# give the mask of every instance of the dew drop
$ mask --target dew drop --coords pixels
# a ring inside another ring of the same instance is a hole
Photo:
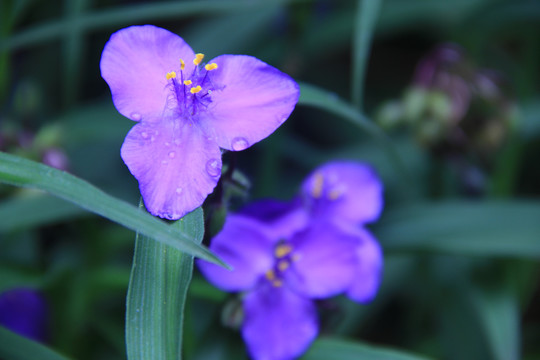
[[[179,196],[182,192],[184,190],[180,187],[177,187],[179,188],[176,188],[176,192]]]
[[[168,146],[166,147],[170,146],[170,143],[169,142],[165,142],[165,146]]]
[[[147,139],[148,137],[149,136],[147,132],[143,132],[142,131],[141,136],[143,139]]]
[[[168,162],[169,161],[163,160],[162,159],[161,164],[166,165]]]
[[[141,114],[137,113],[132,113],[130,116],[131,119],[135,121],[137,121],[141,120]]]
[[[169,158],[171,158],[171,159],[175,157],[175,153],[176,152],[172,151],[168,153]]]
[[[249,143],[248,142],[245,138],[239,137],[232,140],[232,149],[235,151],[240,151],[245,149],[249,147]]]
[[[181,141],[180,143],[180,139],[175,139],[174,141],[175,145],[180,145]]]
[[[155,139],[155,137],[153,136],[151,136],[150,140],[153,142]]]
[[[210,159],[206,164],[206,170],[209,175],[213,177],[216,177],[220,175],[221,173],[221,167],[219,161],[216,159]]]

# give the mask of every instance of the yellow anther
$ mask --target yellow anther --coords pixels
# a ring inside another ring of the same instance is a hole
[[[276,277],[274,271],[271,269],[269,270],[265,273],[265,277],[270,281],[276,280]]]
[[[194,58],[193,62],[195,65],[199,65],[202,61],[204,57],[204,55],[205,54],[199,53],[195,55],[195,60]]]
[[[322,194],[324,182],[324,178],[322,174],[318,173],[317,172],[314,176],[313,185],[311,191],[311,195],[316,199],[320,198]]]
[[[277,280],[272,281],[272,285],[275,287],[281,287],[283,284],[284,283],[280,280],[275,279]]]
[[[180,58],[179,60],[180,62],[180,69],[183,70],[185,69],[185,64],[184,60]]]
[[[199,85],[190,89],[190,92],[193,94],[200,92],[202,89],[203,88]]]
[[[278,262],[277,266],[280,271],[285,271],[290,265],[290,263],[286,260],[282,260]]]
[[[274,253],[277,258],[282,258],[286,256],[292,252],[292,248],[290,245],[286,244],[279,244],[275,249]]]
[[[176,78],[176,72],[172,71],[170,73],[169,71],[166,75],[166,79],[169,80],[175,78]]]
[[[332,200],[336,200],[343,195],[343,191],[342,191],[338,189],[332,189],[328,194],[328,199]]]
[[[190,80],[184,80],[183,84],[186,85],[191,85],[192,83],[192,81]]]
[[[218,65],[215,63],[211,63],[206,65],[205,64],[205,68],[207,71],[211,71],[214,70],[218,68]]]

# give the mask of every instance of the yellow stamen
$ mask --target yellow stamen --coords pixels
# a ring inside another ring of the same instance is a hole
[[[274,271],[270,269],[271,270],[269,270],[265,273],[265,277],[270,281],[272,281],[276,279]]]
[[[275,252],[274,253],[277,258],[282,258],[286,256],[292,252],[292,248],[290,245],[286,244],[280,244],[275,248]]]
[[[169,71],[166,75],[166,79],[169,80],[175,78],[176,78],[176,72],[172,71],[170,73]]]
[[[181,66],[180,64],[180,69],[183,70],[185,69],[185,64],[184,60],[180,58],[180,62]]]
[[[313,185],[311,192],[312,196],[316,199],[320,198],[322,194],[324,182],[324,178],[322,174],[318,173],[317,172],[314,176]]]
[[[192,83],[192,81],[190,80],[184,80],[184,85],[191,85]]]
[[[337,189],[332,189],[327,195],[330,200],[336,200],[344,193],[341,190]]]
[[[289,267],[290,263],[286,260],[282,260],[278,262],[277,266],[280,271],[284,271]]]
[[[218,68],[218,65],[215,63],[211,63],[206,65],[205,64],[205,68],[207,71],[211,71],[214,70]]]
[[[199,85],[190,89],[190,92],[193,94],[200,92],[202,89],[203,88]]]
[[[280,280],[274,280],[273,282],[272,280],[272,285],[275,287],[281,287],[283,284],[284,283]]]
[[[202,61],[204,57],[204,55],[205,54],[199,53],[195,55],[195,60],[194,58],[193,62],[195,65],[199,65]]]

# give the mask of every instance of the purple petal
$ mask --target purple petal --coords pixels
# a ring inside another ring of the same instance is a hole
[[[377,241],[367,230],[359,229],[357,232],[360,239],[360,242],[356,249],[357,261],[357,265],[354,279],[351,287],[348,289],[347,294],[353,300],[364,303],[373,300],[378,290],[380,284],[383,261],[382,251]]]
[[[265,226],[253,219],[240,215],[228,215],[223,228],[219,234],[212,239],[210,249],[227,263],[233,267],[232,272],[219,266],[203,261],[198,261],[198,266],[205,277],[216,286],[226,291],[234,291],[245,290],[253,288],[258,280],[273,264],[273,252],[274,242],[267,236]]]
[[[318,325],[316,309],[312,301],[293,292],[284,287],[274,287],[265,282],[254,291],[247,294],[244,300],[245,319],[242,329],[242,334],[251,355],[255,360],[278,360],[293,359],[305,352],[318,333]]]
[[[287,283],[294,289],[310,297],[319,298],[331,296],[344,291],[349,287],[355,273],[357,263],[355,253],[358,242],[358,238],[329,223],[319,223],[313,225],[307,230],[296,234],[290,241],[293,248],[292,263],[291,269],[285,272]]]
[[[120,30],[113,34],[103,50],[100,66],[102,76],[110,87],[114,103],[118,111],[125,116],[136,121],[149,117],[158,118],[165,105],[165,101],[168,93],[166,75],[169,71],[179,71],[180,65],[179,59],[184,59],[186,66],[185,73],[191,73],[194,66],[192,62],[194,53],[187,43],[178,36],[164,29],[149,25],[143,26],[133,26]]]
[[[268,225],[272,238],[279,239],[288,239],[296,232],[306,227],[309,221],[308,214],[303,207],[299,198],[297,198],[292,201],[288,202],[271,199],[265,199],[253,202],[242,209],[241,213],[247,216],[252,217]]]
[[[46,336],[47,320],[47,306],[42,296],[36,290],[21,288],[7,291],[0,295],[0,325],[18,334],[37,341],[44,341]]]
[[[209,134],[215,136],[220,147],[229,150],[238,151],[243,150],[268,136],[278,128],[289,116],[298,100],[299,94],[299,87],[290,77],[271,66],[251,56],[239,55],[222,55],[210,61],[217,64],[218,68],[211,73],[211,80],[217,84],[222,84],[223,88],[216,90],[212,93],[212,104],[209,108],[203,124]]]
[[[371,167],[360,163],[343,161],[327,163],[314,171],[304,182],[302,186],[302,192],[306,205],[314,217],[322,217],[339,221],[360,224],[376,220],[382,211],[383,203],[383,187],[381,181]]]
[[[146,207],[151,214],[168,219],[178,219],[201,205],[215,186],[221,174],[221,154],[217,144],[207,139],[201,129],[189,123],[185,124],[165,118],[160,122],[141,122],[133,127],[126,137],[121,149],[122,158],[132,174],[137,178],[142,196]]]

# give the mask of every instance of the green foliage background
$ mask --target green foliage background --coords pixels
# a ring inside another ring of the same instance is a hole
[[[99,58],[110,33],[133,24],[155,24],[181,35],[198,52],[204,52],[209,58],[225,53],[254,55],[301,81],[302,99],[290,119],[269,138],[236,155],[224,154],[224,163],[235,162],[239,178],[251,184],[248,192],[229,200],[227,209],[211,207],[215,197],[206,205],[205,214],[221,214],[257,197],[291,198],[303,177],[316,166],[332,159],[355,159],[373,164],[385,184],[385,209],[382,219],[370,227],[385,249],[385,269],[381,291],[373,303],[363,306],[339,297],[322,304],[321,336],[303,359],[416,359],[503,360],[540,358],[539,268],[540,246],[540,145],[540,2],[531,0],[221,0],[181,1],[77,0],[0,0],[0,136],[31,137],[30,145],[1,143],[0,168],[0,291],[23,286],[42,290],[50,307],[50,335],[45,347],[28,341],[0,328],[0,359],[126,359],[125,332],[126,298],[137,231],[139,246],[168,248],[168,264],[189,264],[192,258],[164,245],[213,259],[199,244],[202,226],[200,209],[183,223],[167,225],[136,209],[139,199],[137,184],[118,156],[125,135],[133,123],[115,112],[106,83],[99,76]],[[474,168],[482,174],[479,194],[466,191],[467,182],[450,161],[419,144],[409,130],[385,131],[373,121],[378,109],[389,100],[401,97],[411,81],[418,60],[437,45],[449,42],[461,44],[476,67],[493,69],[503,74],[518,112],[502,147],[492,154],[490,166]],[[195,271],[187,296],[183,333],[184,359],[242,359],[247,357],[238,332],[223,325],[221,311],[230,296],[213,288]],[[40,161],[43,150],[52,147],[63,149],[69,160],[68,170],[75,177],[26,160]],[[179,354],[147,357],[152,342],[163,335],[156,330],[133,359],[177,359]],[[158,270],[180,279],[172,292],[187,288],[191,271],[172,275],[165,265]],[[163,316],[165,329],[182,332],[180,318]],[[144,288],[131,288],[129,301],[143,295]],[[154,285],[168,297],[168,280]],[[220,224],[207,226],[204,244]],[[184,298],[177,294],[180,309]],[[158,254],[147,263],[161,259]],[[155,308],[155,312],[174,310]]]

